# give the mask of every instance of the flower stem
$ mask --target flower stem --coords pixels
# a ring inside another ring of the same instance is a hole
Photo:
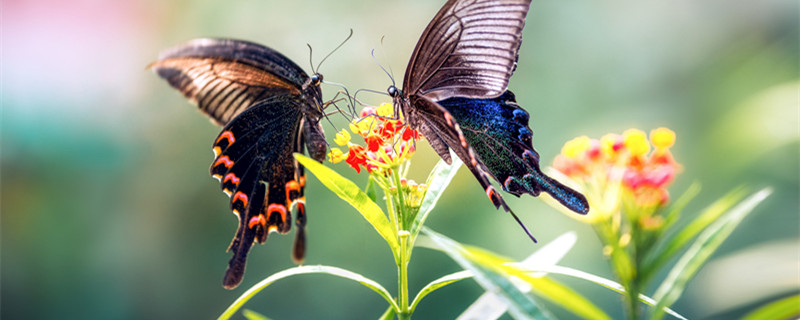
[[[398,279],[398,285],[399,291],[398,295],[400,308],[400,312],[397,314],[399,319],[410,319],[409,306],[408,283],[407,269],[408,263],[408,256],[407,249],[409,233],[406,231],[402,231],[399,233],[400,241],[400,248],[399,252],[400,258],[398,262],[398,270],[399,274]]]

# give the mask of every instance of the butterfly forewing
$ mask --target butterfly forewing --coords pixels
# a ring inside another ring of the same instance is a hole
[[[521,34],[531,0],[452,0],[447,2],[426,28],[415,49],[406,71],[403,88],[411,94],[423,94],[435,101],[457,96],[476,98],[497,97],[507,89],[508,81],[516,66],[517,57],[521,41]]]
[[[295,64],[279,53],[266,47],[245,41],[226,39],[197,39],[168,50],[161,55],[159,60],[150,66],[163,78],[182,93],[218,124],[226,124],[237,115],[253,104],[264,98],[277,95],[300,95],[302,85],[308,80],[308,76]],[[319,88],[315,87],[314,94],[320,97]]]

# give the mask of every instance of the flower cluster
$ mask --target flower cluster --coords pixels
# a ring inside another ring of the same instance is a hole
[[[345,128],[336,134],[334,141],[338,146],[347,146],[347,154],[337,147],[331,148],[328,159],[335,164],[343,160],[360,173],[362,167],[372,174],[387,175],[402,162],[411,158],[416,148],[415,141],[421,136],[417,131],[410,128],[400,119],[392,119],[393,111],[393,106],[387,102],[377,107],[366,107],[362,110],[360,118],[352,121],[349,126],[351,132],[362,137],[366,146],[351,142],[351,134]]]
[[[604,219],[618,211],[621,204],[625,204],[639,208],[648,208],[650,212],[668,203],[669,199],[667,188],[671,183],[681,167],[673,158],[669,150],[675,141],[675,133],[667,128],[659,128],[651,131],[649,140],[642,130],[630,129],[621,134],[608,134],[598,140],[583,136],[573,139],[565,144],[560,155],[555,158],[553,167],[576,182],[580,184],[592,207],[592,211],[586,218],[593,222]],[[640,217],[646,225],[648,217]]]

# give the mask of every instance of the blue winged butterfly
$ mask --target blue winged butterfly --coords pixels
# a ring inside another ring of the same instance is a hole
[[[323,106],[321,88],[322,76],[317,73],[309,77],[300,67],[281,54],[267,47],[250,42],[228,39],[196,39],[164,51],[156,62],[148,66],[192,102],[215,123],[224,127],[213,143],[214,158],[210,170],[211,175],[220,181],[220,187],[230,198],[230,208],[239,220],[238,228],[228,250],[233,252],[222,285],[229,289],[235,288],[243,279],[247,255],[254,242],[265,243],[269,232],[288,233],[291,227],[292,208],[296,213],[295,223],[297,228],[292,257],[299,264],[304,258],[306,241],[304,228],[306,221],[304,189],[306,180],[303,167],[293,158],[292,153],[307,151],[311,158],[321,162],[325,158],[326,144],[320,123]]]
[[[516,67],[522,32],[531,0],[448,0],[423,32],[412,54],[405,73],[402,90],[393,85],[388,88],[389,94],[411,128],[419,130],[443,160],[451,163],[450,148],[461,159],[477,179],[496,208],[502,207],[512,215],[528,234],[532,237],[490,182],[490,177],[501,183],[503,190],[517,196],[526,193],[537,197],[542,191],[548,193],[566,207],[580,214],[586,214],[590,208],[584,196],[542,173],[538,165],[539,157],[532,145],[532,132],[528,124],[529,114],[516,104],[514,94],[507,90],[509,80]]]

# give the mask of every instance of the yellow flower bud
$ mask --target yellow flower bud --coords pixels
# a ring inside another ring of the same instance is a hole
[[[636,129],[627,129],[623,134],[625,147],[627,148],[631,155],[637,157],[642,156],[648,153],[650,149],[650,146],[647,140],[646,135],[643,131]]]
[[[335,164],[341,162],[345,158],[342,150],[338,149],[340,148],[333,148],[332,147],[328,155],[329,159],[329,161]]]
[[[674,143],[676,139],[676,134],[671,130],[667,128],[662,127],[652,130],[650,134],[650,139],[655,148],[659,150],[664,150],[670,148]]]
[[[567,142],[563,147],[561,152],[568,158],[575,158],[579,155],[587,150],[591,147],[591,140],[586,136],[582,136],[573,139]]]
[[[336,135],[334,141],[337,144],[341,146],[345,146],[350,141],[351,137],[349,133],[345,130],[343,129],[338,133]]]
[[[393,115],[394,109],[392,104],[390,103],[383,103],[376,109],[376,113],[378,116],[385,117],[389,117]]]

